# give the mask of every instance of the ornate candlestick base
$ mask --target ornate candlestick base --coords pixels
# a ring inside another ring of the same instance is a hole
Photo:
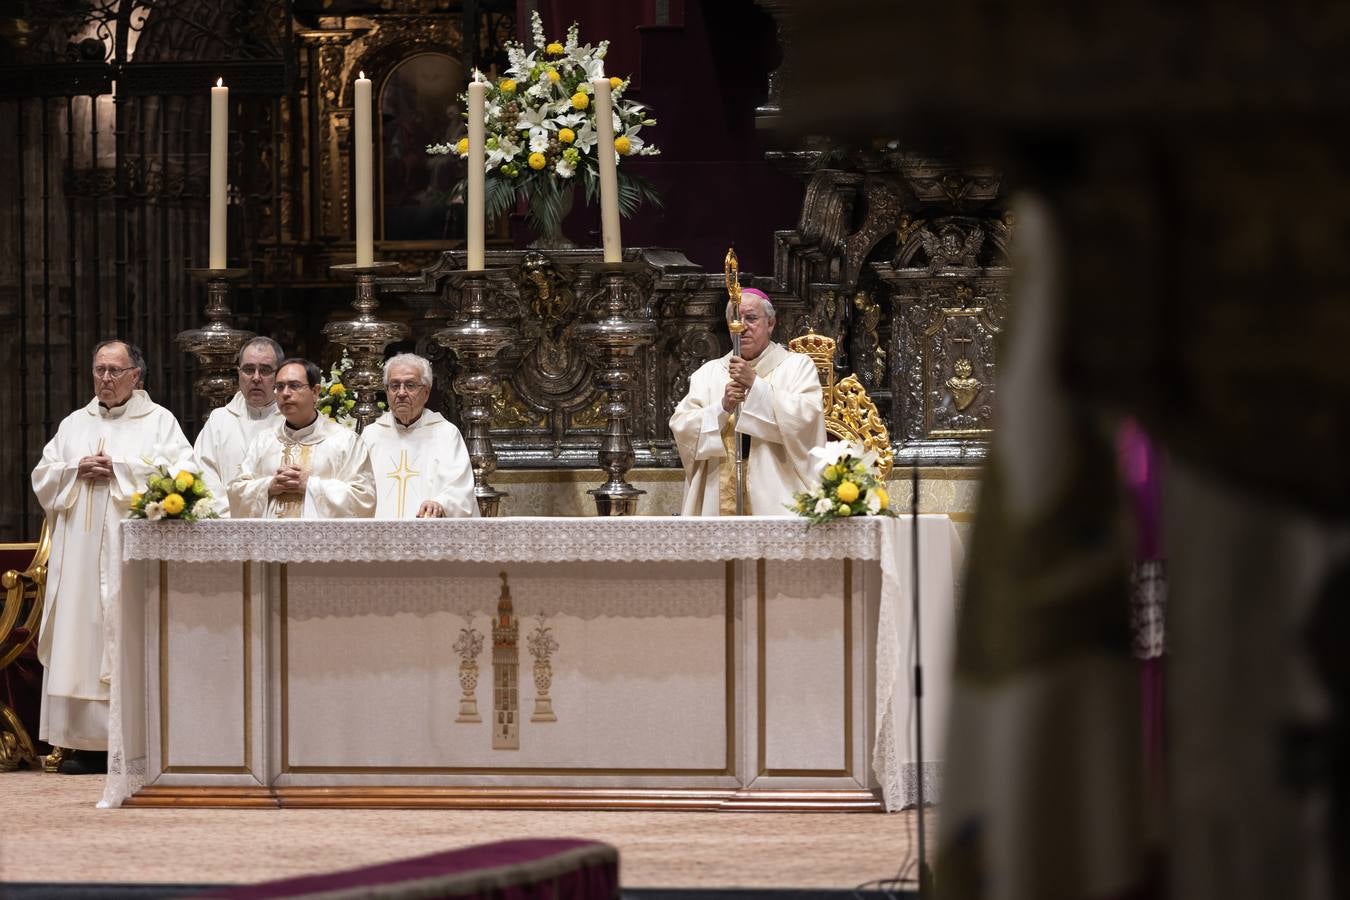
[[[356,295],[351,307],[358,313],[352,320],[326,323],[321,332],[325,338],[345,348],[353,363],[344,376],[344,383],[353,390],[356,401],[353,411],[358,433],[381,415],[374,397],[382,387],[381,361],[385,347],[390,343],[407,337],[410,331],[406,325],[378,319],[374,314],[379,307],[375,283],[376,276],[397,271],[398,262],[375,262],[368,266],[345,264],[331,266],[329,270],[340,277],[355,278]]]
[[[609,421],[598,456],[600,467],[608,474],[608,480],[599,487],[588,491],[595,499],[598,516],[635,514],[638,500],[645,492],[626,482],[626,473],[636,461],[628,429],[629,399],[640,349],[654,342],[657,335],[656,323],[639,317],[633,275],[642,268],[640,263],[597,263],[582,265],[584,270],[598,274],[602,286],[589,305],[593,306],[592,321],[575,327],[574,334],[594,367],[594,383],[608,394],[603,410]]]
[[[239,350],[250,339],[255,336],[253,332],[235,329],[230,322],[232,314],[227,302],[231,281],[240,280],[250,272],[244,268],[189,268],[188,273],[194,280],[206,282],[207,287],[206,324],[203,328],[185,330],[175,337],[181,349],[197,356],[200,372],[194,383],[194,390],[216,407],[226,404],[238,389],[236,363]]]
[[[491,441],[491,398],[498,392],[497,355],[517,338],[518,329],[486,317],[486,299],[489,277],[485,271],[466,271],[453,277],[460,292],[459,312],[448,326],[433,335],[433,340],[454,353],[458,359],[459,370],[454,379],[453,389],[462,399],[462,417],[467,426],[465,437],[473,468],[476,498],[481,517],[498,516],[501,498],[508,495],[494,488],[488,480],[497,467],[497,457]]]

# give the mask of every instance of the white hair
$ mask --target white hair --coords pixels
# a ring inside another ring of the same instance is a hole
[[[433,385],[433,375],[431,363],[425,358],[419,355],[411,353],[400,353],[385,361],[384,366],[384,383],[387,391],[389,380],[389,373],[391,368],[397,365],[417,369],[420,378],[428,388]]]
[[[768,298],[757,294],[751,294],[747,296],[760,301],[765,314],[769,320],[776,322],[776,312],[772,303]],[[731,301],[728,301],[725,314],[728,322],[730,321],[733,314],[733,305]],[[742,304],[746,299],[743,295]]]

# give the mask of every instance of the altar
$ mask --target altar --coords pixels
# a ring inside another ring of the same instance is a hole
[[[520,518],[470,520],[224,520],[195,523],[129,521],[124,524],[124,578],[110,716],[110,764],[105,806],[398,806],[876,811],[910,804],[917,771],[911,754],[912,518],[866,518],[810,528],[799,518]],[[940,757],[960,542],[947,516],[918,517],[927,759]]]

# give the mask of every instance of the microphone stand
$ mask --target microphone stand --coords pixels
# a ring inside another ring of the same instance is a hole
[[[911,466],[911,536],[912,624],[914,653],[913,700],[915,715],[915,752],[918,872],[919,895],[922,900],[933,896],[933,876],[927,864],[924,783],[923,722],[922,706],[923,690],[922,671],[920,601],[919,510],[919,492],[920,484],[918,464],[916,460]]]

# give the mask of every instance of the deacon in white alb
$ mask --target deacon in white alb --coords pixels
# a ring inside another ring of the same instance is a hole
[[[37,653],[44,667],[39,737],[57,747],[85,751],[106,751],[109,686],[113,663],[104,625],[120,600],[121,552],[121,522],[127,515],[133,494],[143,489],[153,469],[148,460],[161,455],[173,460],[191,458],[191,448],[172,413],[153,402],[143,388],[145,359],[137,347],[118,340],[98,344],[93,355],[93,400],[64,419],[32,473],[32,487],[46,515],[52,541]]]
[[[742,291],[741,318],[746,327],[741,336],[741,357],[727,355],[704,364],[691,377],[689,391],[677,406],[669,423],[686,473],[682,515],[734,515],[734,440],[748,441],[745,514],[786,515],[794,493],[814,488],[817,482],[808,452],[826,443],[822,390],[814,363],[808,355],[795,353],[770,340],[777,317],[767,295],[748,287]],[[737,403],[743,403],[739,417],[733,415]]]
[[[194,448],[202,469],[202,477],[211,492],[218,513],[226,517],[229,512],[227,486],[238,473],[248,448],[259,435],[274,430],[283,418],[277,407],[274,389],[277,371],[284,357],[283,349],[276,341],[266,337],[256,337],[242,347],[237,357],[239,390],[226,405],[213,410],[196,440]]]
[[[284,418],[272,432],[260,435],[249,448],[238,474],[228,487],[231,515],[237,518],[366,518],[374,516],[376,500],[369,453],[356,433],[329,419],[317,411],[318,390],[321,374],[317,365],[305,359],[285,359],[277,372],[275,388],[278,406]]]
[[[383,370],[390,409],[360,435],[370,451],[378,492],[377,518],[479,517],[470,458],[459,429],[437,412],[424,409],[434,380],[429,360],[414,354],[401,354],[388,359]]]

